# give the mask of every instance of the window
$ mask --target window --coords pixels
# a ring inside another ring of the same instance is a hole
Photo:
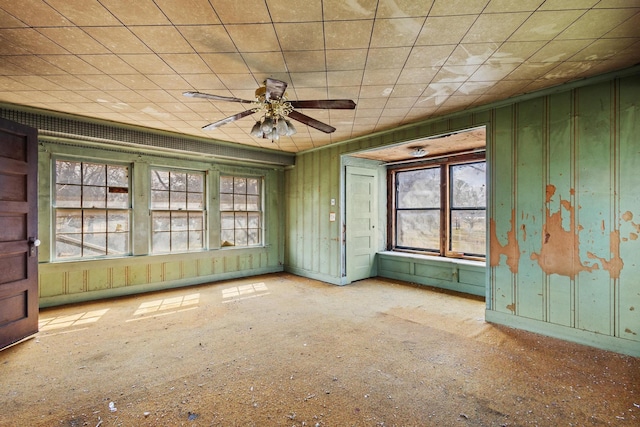
[[[55,160],[55,198],[54,202],[55,226],[55,258],[66,259],[129,255],[130,210],[131,205],[129,191],[129,166],[65,160]]]
[[[152,253],[164,253],[194,251],[204,249],[205,213],[205,198],[204,173],[155,169],[151,169],[151,195]]]
[[[220,176],[220,183],[221,244],[221,246],[253,246],[262,244],[262,178],[251,178],[227,176]]]
[[[484,160],[466,161],[459,159],[458,162],[433,163],[419,168],[390,170],[390,179],[393,184],[392,209],[390,215],[392,219],[391,234],[392,249],[396,250],[415,251],[454,257],[484,258],[485,254],[486,216],[486,164]]]

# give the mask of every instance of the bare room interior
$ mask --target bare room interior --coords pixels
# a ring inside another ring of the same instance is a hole
[[[640,418],[640,268],[638,261],[640,158],[640,2],[633,0],[303,0],[29,0],[0,2],[0,426],[215,426],[475,426],[638,425]]]

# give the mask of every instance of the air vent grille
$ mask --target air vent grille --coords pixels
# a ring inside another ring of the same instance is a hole
[[[79,139],[86,138],[91,140],[114,145],[138,145],[147,148],[151,147],[184,152],[208,155],[221,158],[282,165],[294,165],[294,154],[263,151],[213,140],[207,141],[201,139],[169,134],[157,131],[124,127],[75,118],[66,117],[16,109],[0,107],[0,117],[36,128],[46,134]]]

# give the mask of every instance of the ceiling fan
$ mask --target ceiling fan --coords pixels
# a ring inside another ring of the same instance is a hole
[[[285,91],[288,86],[286,82],[271,78],[267,78],[262,85],[255,92],[255,101],[191,91],[182,93],[184,96],[224,101],[252,104],[251,108],[234,115],[204,126],[203,130],[211,130],[258,112],[262,113],[262,117],[256,122],[251,131],[252,136],[274,140],[278,140],[281,136],[290,136],[296,133],[296,129],[287,117],[326,133],[333,133],[337,129],[299,112],[297,108],[322,109],[354,109],[356,105],[354,101],[345,99],[290,101],[287,97]]]

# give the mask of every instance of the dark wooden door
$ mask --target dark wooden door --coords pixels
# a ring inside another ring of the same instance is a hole
[[[23,125],[0,119],[0,350],[38,331],[38,288],[37,265],[37,191],[37,130]]]

